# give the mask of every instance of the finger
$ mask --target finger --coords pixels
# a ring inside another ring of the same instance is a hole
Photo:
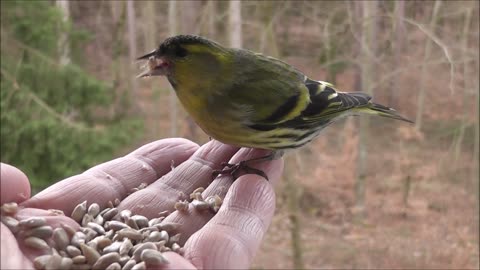
[[[182,224],[181,228],[181,237],[179,243],[182,244],[194,233],[203,227],[215,214],[210,211],[197,211],[190,203],[188,211],[176,211],[166,217],[165,222],[174,222]],[[217,177],[206,189],[202,194],[203,199],[209,196],[219,195],[223,199],[232,184],[234,180],[232,176],[228,175]],[[249,165],[266,173],[270,180],[270,183],[273,184],[277,182],[281,175],[283,167],[283,160],[279,159],[280,160],[253,162]],[[230,161],[231,164],[235,164],[242,161],[264,156],[268,154],[268,151],[256,149],[242,148]],[[262,176],[254,175],[261,180],[266,181]]]
[[[231,158],[234,153],[238,151],[238,148],[220,143],[213,140],[202,146],[190,159],[181,164],[168,174],[153,183],[146,188],[132,194],[120,203],[119,210],[128,209],[137,214],[152,218],[157,217],[158,213],[166,210],[173,211],[175,202],[186,199],[188,195],[195,189],[200,186],[206,186],[213,180],[212,173],[214,169],[219,169],[221,163]]]
[[[65,214],[70,215],[74,207],[83,201],[87,200],[89,204],[94,202],[98,203],[101,207],[105,207],[108,201],[112,201],[116,198],[122,199],[127,196],[128,192],[133,188],[138,186],[144,182],[148,184],[154,181],[164,174],[171,170],[171,163],[180,164],[191,156],[198,146],[192,142],[184,139],[164,139],[146,145],[123,157],[98,165],[83,173],[66,179],[49,187],[24,203],[24,206],[29,207],[46,209],[50,208],[62,210]]]
[[[32,264],[23,254],[18,246],[17,241],[15,237],[9,229],[2,223],[0,223],[0,233],[1,237],[0,246],[0,254],[1,258],[0,263],[1,265],[0,269],[34,269]]]
[[[16,168],[10,165],[4,163],[0,163],[0,169],[1,173],[0,177],[0,188],[1,186],[0,195],[0,204],[15,202],[19,203],[24,201],[30,197],[31,191],[30,184],[27,177],[23,172]]]
[[[177,253],[173,252],[166,252],[161,254],[169,261],[169,264],[165,265],[162,269],[168,270],[166,269],[176,270],[180,269],[187,270],[193,270],[198,269],[194,266],[187,260],[182,256]]]
[[[250,265],[265,233],[271,221],[275,207],[275,194],[272,185],[260,177],[255,175],[245,175],[236,180],[227,194],[224,204],[219,211],[204,227],[189,238],[185,245],[185,257],[192,262],[192,264],[201,269],[228,269],[232,268],[247,269]]]

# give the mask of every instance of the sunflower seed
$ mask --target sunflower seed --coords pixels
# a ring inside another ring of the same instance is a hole
[[[108,230],[105,235],[105,237],[110,238],[108,239],[113,239],[113,238],[115,235],[115,231],[113,230]]]
[[[123,266],[130,260],[130,256],[126,255],[124,256],[122,256],[119,261],[120,265]]]
[[[94,218],[89,214],[85,214],[82,219],[81,225],[84,227],[86,227],[89,222],[93,222]]]
[[[141,254],[141,260],[145,262],[146,265],[163,265],[168,264],[168,262],[159,251],[149,249],[147,250],[143,250]]]
[[[116,198],[115,199],[113,203],[116,208],[121,202],[120,199]]]
[[[20,227],[27,228],[32,228],[41,226],[46,225],[46,219],[42,217],[32,217],[20,221],[19,224]]]
[[[60,264],[59,269],[66,270],[71,269],[71,268],[73,264],[73,260],[70,258],[66,257],[62,257]]]
[[[122,268],[122,270],[130,270],[136,265],[136,261],[132,259],[128,260]]]
[[[159,230],[164,230],[170,233],[179,229],[181,225],[180,223],[170,222],[164,222],[159,225],[161,226],[155,226],[159,228]]]
[[[28,247],[35,249],[42,250],[47,250],[50,248],[46,242],[46,241],[37,237],[32,236],[24,239],[24,244]]]
[[[120,213],[120,217],[125,221],[132,215],[132,212],[130,210],[126,209],[124,211],[123,209]]]
[[[65,250],[65,249],[69,243],[69,238],[66,231],[62,228],[55,228],[57,229],[53,230],[53,241],[55,242],[56,246],[59,250]]]
[[[199,193],[203,193],[205,189],[206,188],[200,187],[199,187],[193,191],[192,194]]]
[[[91,270],[91,265],[87,264],[73,264],[72,267],[73,270]]]
[[[7,226],[9,228],[11,232],[15,234],[16,233],[19,231],[19,221],[16,219],[10,216],[1,216],[1,222]]]
[[[47,263],[50,259],[53,256],[51,255],[43,255],[35,258],[33,263],[35,268],[35,269],[42,270],[40,269],[45,269]]]
[[[192,201],[192,204],[196,210],[200,211],[204,211],[210,208],[209,204],[206,202],[202,200],[198,200],[196,199]]]
[[[141,254],[143,250],[151,249],[153,250],[157,250],[157,246],[154,243],[150,242],[146,242],[148,243],[144,243],[135,248],[134,249],[132,255],[133,258],[137,261],[139,261],[141,257]]]
[[[104,223],[104,219],[102,215],[97,215],[94,220],[93,222],[97,223],[95,224],[103,225]]]
[[[135,221],[131,218],[130,218],[126,220],[126,224],[130,227],[136,230],[140,229],[139,228]]]
[[[180,250],[181,246],[177,243],[173,243],[171,247],[172,251],[179,253],[177,252]]]
[[[138,228],[143,228],[148,226],[148,220],[145,216],[139,215],[135,215],[131,217],[135,222]]]
[[[97,248],[101,250],[102,250],[106,247],[112,244],[112,240],[104,236],[100,236],[96,238],[93,240],[98,239],[96,240],[97,244]]]
[[[115,252],[118,252],[123,242],[114,242],[104,248],[103,250],[103,254]]]
[[[18,211],[18,204],[15,202],[9,202],[11,203],[6,203],[1,206],[1,212],[7,215],[15,215]]]
[[[147,232],[158,231],[159,231],[157,227],[146,227],[144,228],[143,228],[139,230],[137,231],[141,233]]]
[[[154,218],[149,221],[149,226],[153,226],[162,222],[164,218],[165,217],[162,217],[158,218]]]
[[[176,233],[173,237],[172,235],[168,241],[169,245],[173,245],[171,244],[178,242],[180,239],[181,235],[179,232],[177,235]]]
[[[83,201],[83,202],[77,205],[72,212],[71,217],[73,219],[79,223],[80,223],[87,210],[86,204],[87,206],[87,201]]]
[[[64,212],[62,210],[54,209],[48,209],[47,211],[54,215],[59,216],[65,216]]]
[[[89,222],[87,225],[88,227],[92,229],[97,233],[103,235],[106,233],[104,228],[100,225],[96,223],[92,222]]]
[[[174,206],[174,208],[178,211],[184,212],[188,210],[189,206],[189,205],[188,201],[177,201]]]
[[[109,200],[107,203],[107,207],[110,208],[114,208],[114,203],[113,205],[112,201]]]
[[[121,265],[117,262],[111,264],[104,270],[121,270]]]
[[[53,233],[53,231],[52,227],[48,225],[44,225],[44,226],[35,227],[31,229],[24,231],[24,235],[25,237],[32,236],[39,237],[37,238],[47,239],[51,237]]]
[[[82,232],[78,231],[77,233],[76,231],[71,240],[71,244],[77,247],[81,247],[79,246],[83,243],[85,243],[86,235]]]
[[[82,255],[78,255],[74,257],[73,256],[72,260],[74,264],[84,264],[86,261],[86,257]]]
[[[108,253],[101,256],[92,267],[94,269],[104,269],[111,264],[120,260],[120,255],[117,253]]]
[[[146,265],[145,262],[141,262],[135,265],[130,269],[134,270],[144,270],[146,269]]]
[[[93,217],[95,217],[99,214],[100,210],[100,206],[96,203],[92,203],[88,208],[87,213]]]
[[[128,255],[129,251],[132,249],[133,245],[131,241],[127,237],[122,243],[119,249],[119,253],[121,256]]]
[[[61,265],[62,258],[60,255],[56,254],[55,254],[50,257],[50,258],[47,262],[45,266],[45,269],[48,270],[58,270],[60,267],[60,263]]]
[[[87,242],[91,240],[97,236],[99,234],[96,231],[88,227],[81,227],[82,232],[86,235],[85,241]]]
[[[118,210],[117,208],[113,208],[109,210],[110,211],[105,212],[103,216],[104,220],[110,220],[115,216],[118,214]]]
[[[76,231],[74,228],[69,225],[62,223],[60,224],[62,228],[66,231],[69,237],[73,237]]]
[[[139,188],[140,190],[145,188],[149,185],[147,183],[143,182],[138,186],[138,190]]]
[[[125,228],[127,229],[123,229],[117,232],[117,235],[119,235],[123,237],[126,237],[132,240],[139,241],[137,240],[142,240],[143,238],[142,234],[135,230],[130,228]]]
[[[73,258],[77,256],[81,255],[81,250],[76,247],[72,245],[68,245],[66,248],[66,251],[69,256]]]
[[[95,249],[85,244],[81,244],[80,247],[84,256],[85,256],[87,263],[91,265],[95,263],[100,257],[100,256],[99,252]]]

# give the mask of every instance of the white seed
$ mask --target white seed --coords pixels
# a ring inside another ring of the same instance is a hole
[[[16,233],[19,231],[19,221],[16,219],[12,217],[8,216],[1,216],[1,222],[7,226],[10,230],[11,232],[15,234]]]
[[[60,255],[60,254],[53,246],[51,249],[51,254],[54,255]]]
[[[149,226],[153,226],[162,222],[164,218],[165,217],[162,217],[158,218],[154,218],[149,221]]]
[[[116,197],[113,203],[116,208],[121,202],[118,198],[117,198]]]
[[[95,263],[100,257],[100,256],[99,252],[95,249],[85,244],[81,244],[80,247],[84,256],[85,256],[87,262],[91,265]]]
[[[139,215],[135,215],[130,218],[133,219],[138,227],[139,228],[143,228],[148,226],[148,220],[145,216]]]
[[[130,260],[130,256],[126,255],[127,256],[122,256],[119,261],[120,265],[123,266]]]
[[[112,208],[103,215],[104,220],[111,220],[114,216],[118,214],[118,209],[116,208]]]
[[[168,242],[171,246],[174,243],[179,242],[181,235],[180,233],[176,234],[173,237],[172,235],[168,241]]]
[[[136,265],[136,261],[132,259],[128,260],[122,268],[122,270],[130,270]]]
[[[125,228],[127,229],[123,229],[117,232],[117,235],[119,235],[123,237],[126,237],[130,239],[135,241],[142,240],[143,238],[142,234],[135,230],[130,228]]]
[[[28,237],[24,239],[24,241],[25,245],[34,249],[43,250],[47,250],[50,248],[46,242],[46,241],[37,237],[35,237],[31,236],[33,237]]]
[[[180,223],[170,222],[164,222],[160,224],[159,230],[164,230],[170,233],[179,229],[181,225]]]
[[[145,188],[149,185],[147,183],[143,182],[138,186],[138,190],[139,188],[140,190]]]
[[[144,270],[146,269],[146,265],[145,262],[141,262],[137,264],[132,267],[131,270]]]
[[[130,210],[126,209],[124,211],[123,209],[120,213],[120,217],[125,221],[132,215],[132,212]]]
[[[163,240],[156,242],[155,244],[157,248],[157,250],[161,250],[162,247],[164,247],[167,241]]]
[[[83,243],[85,243],[86,236],[83,232],[77,231],[73,236],[71,240],[71,244],[77,247],[81,247],[79,246]]]
[[[96,250],[98,250],[97,243],[97,242],[90,241],[85,244],[92,248]]]
[[[174,208],[178,211],[184,212],[188,210],[189,205],[188,201],[177,201],[174,206]]]
[[[143,228],[139,230],[137,231],[141,233],[147,232],[158,231],[159,231],[157,227],[146,227],[144,228]]]
[[[110,230],[106,232],[105,237],[110,238],[108,239],[112,239],[114,237],[115,233],[115,232],[114,230]]]
[[[147,250],[143,250],[141,256],[141,260],[145,262],[147,266],[156,265],[163,265],[168,264],[168,262],[159,251],[149,249]]]
[[[112,209],[110,208],[106,208],[102,210],[101,210],[99,214],[97,215],[103,215],[110,210]]]
[[[35,268],[35,269],[42,270],[40,269],[45,269],[45,267],[47,263],[50,259],[52,255],[43,255],[35,258],[33,263]]]
[[[109,253],[101,256],[92,267],[94,269],[104,269],[111,264],[120,260],[120,255],[117,253]]]
[[[148,236],[149,237],[146,237],[145,241],[152,242],[156,242],[161,240],[162,238],[161,233],[157,231],[153,231],[155,232],[150,232]]]
[[[109,200],[107,203],[107,207],[110,208],[114,208],[114,206],[112,202],[112,201]]]
[[[148,242],[140,245],[135,248],[134,248],[132,256],[136,261],[138,261],[140,260],[142,251],[149,249],[156,250],[157,250],[157,246],[153,243],[152,242]]]
[[[73,270],[91,270],[91,265],[87,264],[73,264],[72,269]]]
[[[60,255],[56,254],[52,255],[46,264],[45,267],[46,270],[58,270],[60,267],[60,263],[61,265],[62,258]]]
[[[181,246],[177,243],[173,243],[171,247],[172,251],[179,253],[177,252],[180,250]]]
[[[126,220],[126,224],[130,227],[136,230],[140,229],[139,228],[136,222],[131,218],[130,218]]]
[[[108,221],[105,223],[105,227],[113,230],[116,231],[126,228],[129,228],[129,226],[122,222],[113,220],[115,221]]]
[[[121,265],[117,262],[111,264],[105,269],[108,270],[121,270]]]
[[[115,252],[118,252],[123,242],[114,242],[104,248],[103,250],[103,254]]]
[[[94,220],[94,222],[100,225],[103,225],[104,223],[104,219],[102,215],[97,215]]]
[[[18,204],[15,202],[9,202],[11,203],[6,203],[1,206],[1,212],[7,215],[15,215],[18,211]]]
[[[79,223],[80,223],[85,214],[87,210],[86,204],[87,206],[87,201],[84,201],[76,206],[72,212],[71,217],[73,219]]]
[[[32,228],[41,226],[46,225],[46,219],[42,217],[33,217],[22,220],[19,222],[19,226],[25,228]]]
[[[60,264],[59,269],[66,270],[70,269],[71,268],[73,264],[73,260],[70,258],[66,257],[62,257]]]
[[[128,255],[129,251],[132,249],[133,245],[131,241],[127,237],[122,243],[119,249],[119,253],[121,256]]]
[[[100,225],[96,223],[92,222],[89,222],[87,225],[88,227],[92,229],[97,233],[103,235],[106,233],[104,228]]]
[[[59,250],[65,250],[65,249],[69,243],[69,238],[66,231],[62,228],[55,228],[57,229],[53,230],[53,241],[55,242],[56,246]]]
[[[39,237],[37,238],[47,239],[51,237],[53,233],[53,231],[52,227],[48,225],[44,225],[44,226],[35,227],[29,230],[25,231],[24,232],[25,237],[32,236]]]
[[[84,264],[86,261],[86,257],[82,255],[78,255],[74,257],[73,256],[72,260],[74,264]]]
[[[68,245],[66,248],[66,251],[69,256],[73,258],[77,256],[81,255],[81,251],[76,247],[72,245]]]
[[[206,188],[200,187],[196,189],[192,192],[193,194],[198,193],[203,193],[205,189]]]
[[[192,204],[196,210],[200,211],[204,211],[210,208],[209,204],[206,202],[202,200],[202,201],[196,199],[192,201]]]
[[[69,237],[73,237],[76,231],[74,228],[69,225],[62,223],[61,222],[61,227],[66,231]]]
[[[91,240],[97,236],[99,234],[96,231],[88,227],[81,227],[81,230],[84,232],[86,236],[85,241],[87,242]]]
[[[99,249],[103,249],[108,246],[111,245],[112,241],[112,240],[104,236],[100,236],[96,238],[94,240],[96,239],[97,247]]]
[[[65,252],[67,251],[61,250],[60,249],[59,254],[60,256],[65,257],[69,257],[69,255]]]
[[[88,208],[88,209],[87,213],[93,217],[96,217],[100,211],[100,206],[96,203],[92,203]]]
[[[82,219],[81,225],[85,227],[89,222],[93,222],[94,218],[89,214],[85,214]]]

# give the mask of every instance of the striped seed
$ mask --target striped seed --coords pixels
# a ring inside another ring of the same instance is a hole
[[[72,212],[71,217],[73,219],[77,222],[80,223],[85,214],[87,210],[87,201],[83,201],[83,202],[77,205]]]
[[[42,239],[37,237],[32,236],[24,239],[24,244],[28,247],[39,250],[46,250],[50,249],[50,248],[46,242],[46,241]]]

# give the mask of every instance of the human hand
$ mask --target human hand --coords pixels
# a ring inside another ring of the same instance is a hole
[[[104,209],[108,202],[119,198],[122,202],[117,206],[119,210],[129,209],[135,214],[153,218],[160,212],[167,210],[171,212],[164,220],[182,224],[180,231],[182,235],[179,243],[183,245],[185,252],[183,257],[174,252],[162,253],[170,263],[162,269],[187,269],[206,268],[211,269],[248,268],[271,221],[275,207],[275,196],[271,183],[278,181],[283,169],[283,160],[276,160],[252,165],[268,174],[270,182],[257,175],[243,175],[233,182],[231,176],[220,176],[212,182],[212,171],[220,169],[220,164],[228,160],[233,163],[252,158],[265,155],[263,150],[240,149],[212,141],[199,148],[196,144],[184,139],[165,139],[148,144],[123,157],[96,166],[83,173],[66,179],[53,185],[29,199],[30,189],[27,177],[17,169],[5,164],[1,165],[1,203],[16,201],[23,207],[15,217],[20,220],[35,216],[45,217],[48,224],[55,228],[62,224],[68,224],[76,229],[80,226],[69,217],[75,206],[86,200],[90,204],[96,202]],[[32,260],[41,253],[23,245],[5,226],[1,223],[1,269],[33,269]],[[202,194],[204,198],[216,194],[225,199],[217,215],[207,211],[198,211],[190,204],[187,212],[175,211],[174,204],[199,187],[207,187]],[[143,183],[149,184],[146,188],[128,195],[129,191]],[[56,215],[47,209],[58,209],[63,211],[66,216]],[[171,171],[172,160],[176,167]]]

